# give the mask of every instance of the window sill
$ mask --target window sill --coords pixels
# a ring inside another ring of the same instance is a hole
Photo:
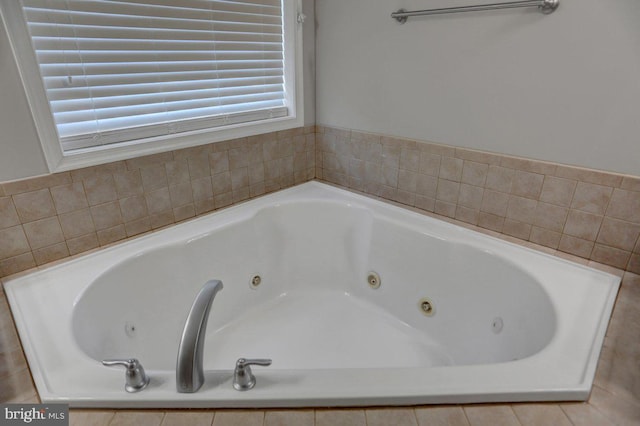
[[[61,172],[86,167],[147,155],[200,145],[290,129],[303,126],[303,119],[299,117],[285,117],[268,120],[258,123],[245,123],[214,130],[209,129],[151,138],[130,143],[123,143],[116,146],[112,145],[81,150],[70,153],[63,153],[61,149],[47,155],[48,166],[51,173]]]

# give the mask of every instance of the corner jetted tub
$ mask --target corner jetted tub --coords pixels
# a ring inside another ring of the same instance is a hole
[[[374,405],[565,400],[583,400],[588,398],[605,332],[619,286],[619,278],[360,195],[312,181],[5,282],[5,289],[41,400],[90,407],[276,407]],[[199,289],[210,279],[222,280],[224,287],[212,302],[204,348],[204,386],[196,393],[176,392],[176,357],[186,318]],[[126,393],[123,369],[102,366],[102,359],[138,358],[151,378],[150,384],[139,393]],[[239,393],[231,384],[237,358],[272,358],[270,367],[253,367],[258,382],[252,390]]]

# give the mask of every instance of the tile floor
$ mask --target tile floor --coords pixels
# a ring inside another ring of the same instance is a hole
[[[633,274],[513,239],[517,242],[623,276],[621,287],[603,347],[591,396],[586,403],[539,403],[491,404],[403,407],[382,407],[339,409],[315,409],[217,410],[102,410],[70,409],[70,425],[134,425],[138,426],[201,425],[223,426],[238,425],[246,426],[259,425],[271,426],[280,425],[320,426],[333,425],[403,426],[450,425],[577,425],[640,425],[640,275]],[[21,349],[4,294],[0,292],[0,402],[37,402],[38,398]]]

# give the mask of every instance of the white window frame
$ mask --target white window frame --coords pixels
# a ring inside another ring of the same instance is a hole
[[[283,0],[283,8],[285,71],[285,100],[290,115],[284,117],[174,134],[68,152],[63,151],[49,105],[26,23],[22,13],[21,1],[14,0],[0,0],[0,16],[7,30],[11,46],[49,171],[54,173],[146,155],[194,146],[299,127],[304,125],[302,26],[298,21],[298,15],[302,13],[302,0]]]

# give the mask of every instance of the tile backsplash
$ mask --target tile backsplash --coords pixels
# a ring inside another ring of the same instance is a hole
[[[316,178],[458,220],[531,242],[636,273],[640,273],[640,177],[623,175],[466,149],[420,141],[390,137],[322,126],[316,126]]]
[[[357,190],[612,266],[640,274],[640,178],[418,141],[321,126],[311,126],[141,157],[73,171],[0,184],[0,277],[103,246],[314,178]]]
[[[162,227],[276,190],[315,178],[315,128],[311,126],[221,142],[137,158],[51,175],[11,182],[0,183],[0,277],[14,273],[80,253]]]

